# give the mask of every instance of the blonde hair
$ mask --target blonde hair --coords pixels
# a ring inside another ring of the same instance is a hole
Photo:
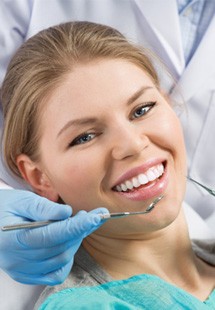
[[[39,160],[39,155],[38,144],[41,133],[39,129],[39,120],[42,112],[42,107],[45,103],[45,98],[55,87],[61,83],[65,75],[72,71],[73,67],[79,63],[85,63],[99,58],[114,59],[121,59],[126,60],[138,66],[146,72],[158,88],[159,82],[157,74],[145,50],[129,42],[123,35],[113,28],[103,25],[87,22],[69,22],[41,31],[24,43],[11,60],[1,90],[1,99],[3,107],[4,117],[3,148],[5,161],[12,172],[21,178],[21,176],[16,164],[17,155],[26,154],[34,161]]]

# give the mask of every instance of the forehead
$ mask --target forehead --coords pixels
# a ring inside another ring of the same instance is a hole
[[[140,87],[147,86],[155,86],[152,80],[144,70],[138,66],[130,62],[119,59],[104,59],[77,65],[64,77],[57,87],[53,90],[48,99],[52,104],[61,104],[69,99],[73,103],[79,102],[83,103],[86,99],[88,103],[92,99],[95,103],[95,100],[101,100],[101,96],[105,95],[105,99],[110,98],[115,99],[119,98],[121,99],[125,98]]]
[[[90,62],[86,64],[79,64],[74,67],[72,71],[67,74],[57,86],[49,95],[44,102],[43,113],[41,114],[40,125],[41,130],[52,131],[52,134],[59,132],[65,123],[73,119],[84,117],[102,117],[115,111],[121,111],[122,106],[124,106],[130,97],[144,87],[152,87],[157,92],[153,82],[145,72],[137,66],[130,62],[122,60],[97,60],[99,61]]]

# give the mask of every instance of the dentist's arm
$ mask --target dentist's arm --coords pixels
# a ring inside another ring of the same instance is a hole
[[[26,32],[28,30],[31,16],[32,12],[32,1],[26,0],[18,1],[20,0],[0,0],[0,18],[1,22],[0,33],[0,84],[1,84],[5,74],[7,66],[9,62],[14,53],[25,40]]]
[[[98,228],[103,222],[98,214],[108,210],[101,208],[89,212],[81,211],[71,218],[72,208],[66,205],[58,204],[54,203],[31,192],[21,190],[5,189],[0,189],[0,227],[32,220],[34,221],[61,220],[60,222],[53,223],[43,227],[32,229],[17,230],[4,232],[0,230],[0,268],[16,281],[27,284],[42,284],[55,285],[63,282],[68,275],[73,264],[74,256],[84,238]]]

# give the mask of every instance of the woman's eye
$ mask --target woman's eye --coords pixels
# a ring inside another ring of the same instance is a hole
[[[140,118],[141,117],[148,113],[156,103],[157,102],[152,102],[148,103],[138,107],[138,108],[135,109],[132,115],[132,119]]]
[[[74,139],[69,145],[69,147],[77,145],[84,144],[91,141],[91,140],[95,138],[96,134],[92,133],[87,133],[83,134]]]

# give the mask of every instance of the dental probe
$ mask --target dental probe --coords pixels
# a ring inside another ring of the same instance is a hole
[[[135,215],[146,214],[152,211],[152,210],[155,206],[164,196],[162,195],[158,197],[146,208],[146,211],[128,212],[110,213],[100,214],[98,215],[102,218],[100,219],[111,219],[125,217],[131,215]],[[31,228],[36,228],[48,225],[49,224],[56,222],[58,222],[58,220],[50,220],[48,221],[37,221],[29,223],[23,223],[5,226],[1,227],[1,230],[4,231],[9,231],[22,229]]]
[[[208,187],[204,185],[199,182],[188,176],[187,175],[187,179],[195,183],[203,188],[210,194],[213,196],[215,196],[215,190]]]
[[[155,206],[164,196],[162,195],[158,197],[145,209],[147,210],[143,211],[131,212],[126,212],[112,213],[100,214],[101,218],[104,219],[118,218],[125,217],[132,215],[137,215],[146,214],[152,211],[152,210]]]

